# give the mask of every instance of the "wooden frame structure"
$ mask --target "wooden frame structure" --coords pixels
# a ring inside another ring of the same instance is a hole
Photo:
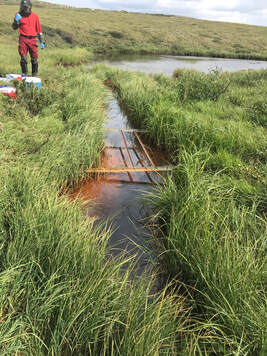
[[[104,174],[113,173],[127,173],[131,182],[133,182],[133,179],[131,173],[136,172],[141,172],[145,173],[150,181],[154,183],[149,173],[156,172],[162,172],[171,171],[173,167],[171,166],[156,166],[153,161],[141,139],[137,132],[148,132],[144,130],[128,129],[116,129],[111,128],[107,130],[120,132],[124,143],[124,147],[116,146],[105,146],[106,149],[119,149],[124,165],[124,167],[112,168],[95,168],[87,169],[86,173]],[[145,164],[141,159],[135,147],[129,147],[126,140],[125,135],[126,132],[130,132],[134,134],[139,143],[148,162],[150,162],[150,166],[145,165]],[[139,162],[142,167],[135,167],[129,149],[133,151]],[[125,150],[129,161],[129,166],[127,163],[123,150]]]

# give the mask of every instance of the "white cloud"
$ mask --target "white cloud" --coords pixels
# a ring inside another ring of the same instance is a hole
[[[122,0],[46,0],[54,3],[74,6],[79,7],[104,9],[109,10],[120,10],[171,14],[209,20],[233,22],[267,26],[267,0],[129,0],[126,2]]]

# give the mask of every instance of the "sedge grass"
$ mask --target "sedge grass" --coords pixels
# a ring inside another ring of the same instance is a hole
[[[149,201],[150,205],[154,203],[154,209],[161,222],[162,228],[166,237],[164,241],[170,275],[179,275],[186,284],[195,288],[199,316],[203,312],[204,319],[208,316],[213,315],[213,321],[217,323],[229,338],[228,342],[232,343],[231,349],[234,354],[240,346],[240,354],[258,354],[263,346],[265,325],[264,268],[265,262],[264,248],[266,229],[266,225],[263,218],[257,212],[257,202],[250,208],[240,202],[240,194],[235,191],[239,189],[238,182],[229,181],[228,177],[211,176],[205,173],[205,163],[199,154],[191,154],[185,153],[180,159],[180,163],[173,180],[169,179],[163,189],[150,197]]]
[[[203,354],[243,355],[259,353],[263,342],[264,316],[262,288],[263,240],[264,227],[261,195],[263,185],[255,170],[262,173],[264,127],[254,122],[255,136],[245,147],[250,156],[245,155],[240,138],[235,138],[235,144],[218,145],[213,142],[216,131],[223,131],[231,144],[231,135],[227,133],[226,113],[216,120],[212,130],[203,123],[204,130],[198,135],[201,139],[184,147],[180,142],[173,147],[172,158],[180,163],[174,180],[166,182],[163,190],[155,193],[150,202],[166,237],[164,251],[171,276],[179,277],[189,292],[186,301],[180,296],[169,294],[169,289],[153,298],[149,294],[149,286],[128,283],[131,266],[124,276],[120,273],[124,260],[110,262],[106,257],[106,243],[110,232],[101,229],[96,231],[91,222],[84,223],[78,202],[71,203],[59,194],[61,186],[80,180],[86,167],[93,165],[103,144],[102,127],[104,120],[104,87],[99,80],[112,79],[117,88],[120,99],[139,125],[151,129],[153,141],[169,152],[177,137],[177,127],[187,131],[186,125],[178,127],[175,117],[178,106],[180,113],[191,112],[192,119],[185,122],[192,131],[193,111],[203,114],[217,105],[215,113],[219,113],[223,100],[228,100],[231,87],[216,100],[181,100],[170,79],[131,74],[99,66],[90,71],[80,68],[52,67],[48,56],[42,65],[43,81],[53,94],[54,102],[46,92],[44,98],[36,92],[21,92],[24,101],[13,101],[0,96],[1,125],[0,129],[1,175],[0,213],[1,259],[1,309],[0,340],[1,354],[24,353],[31,355],[41,354],[106,355],[128,354],[139,355],[160,354],[173,355],[176,351],[186,355]],[[237,120],[244,109],[236,103],[231,108],[241,129],[250,125],[245,116]],[[33,110],[30,104],[33,95],[41,103]],[[18,64],[5,62],[6,72]],[[156,116],[159,106],[163,114],[167,109],[167,116]],[[198,123],[194,132],[201,127]]]
[[[165,348],[167,354],[172,354],[172,341],[176,330],[173,316],[173,302],[164,295],[158,297],[153,301],[149,295],[149,286],[145,289],[139,279],[139,285],[130,285],[127,273],[122,276],[120,270],[125,261],[110,262],[106,257],[106,244],[109,232],[101,232],[83,219],[78,202],[71,203],[65,198],[59,198],[56,185],[48,190],[47,181],[39,170],[33,171],[22,166],[17,166],[1,174],[1,182],[8,182],[8,185],[1,185],[1,290],[1,311],[0,344],[1,354],[21,353],[25,352],[30,355],[65,354],[81,355],[85,353],[109,355],[133,350],[133,355],[144,354],[157,354],[161,348]]]
[[[106,89],[95,75],[80,67],[52,67],[55,58],[62,55],[62,51],[43,62],[41,68],[43,87],[42,91],[27,89],[17,84],[19,98],[15,101],[0,95],[1,124],[0,129],[0,310],[0,355],[22,354],[33,355],[117,355],[121,354],[142,355],[173,355],[177,348],[177,334],[190,340],[188,329],[189,313],[182,296],[172,295],[167,288],[152,297],[150,283],[140,278],[136,283],[129,281],[133,266],[131,262],[123,258],[110,260],[107,256],[107,242],[111,232],[106,228],[96,228],[93,220],[84,220],[79,201],[70,201],[61,192],[66,185],[74,184],[84,176],[85,169],[96,163],[103,144],[102,128],[105,117],[105,101]],[[4,72],[16,71],[16,62],[3,61]],[[180,342],[180,349],[185,350],[188,346]]]
[[[168,153],[176,167],[171,178],[166,180],[162,188],[158,188],[148,196],[148,204],[154,208],[153,221],[157,220],[161,231],[166,266],[171,276],[186,285],[194,300],[192,315],[196,317],[189,344],[196,354],[256,355],[264,353],[264,345],[266,325],[264,320],[266,298],[264,287],[264,268],[266,261],[264,250],[266,231],[265,211],[266,207],[266,130],[261,120],[255,120],[248,109],[247,103],[257,103],[266,89],[266,71],[236,73],[238,74],[217,73],[213,85],[220,89],[220,81],[228,82],[227,87],[220,91],[213,98],[205,88],[210,88],[210,76],[196,73],[179,73],[177,80],[160,76],[150,76],[98,66],[91,71],[112,81],[122,106],[133,120],[136,127],[144,128],[150,132],[149,140]],[[187,88],[192,84],[194,90],[187,96],[181,88]],[[265,107],[259,105],[257,115],[264,117]],[[202,330],[198,329],[199,322],[206,326]],[[249,86],[250,79],[254,85]],[[235,100],[230,99],[234,94]]]

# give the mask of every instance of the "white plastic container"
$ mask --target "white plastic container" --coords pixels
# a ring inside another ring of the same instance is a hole
[[[26,86],[30,87],[31,85],[31,84],[35,87],[39,88],[40,89],[42,85],[41,80],[40,78],[34,77],[27,77],[24,79],[23,77],[23,81],[25,81],[26,85]]]
[[[6,78],[10,80],[17,80],[21,81],[22,79],[22,78],[21,74],[6,74]]]
[[[0,93],[5,94],[11,94],[16,92],[16,88],[7,86],[0,86]]]

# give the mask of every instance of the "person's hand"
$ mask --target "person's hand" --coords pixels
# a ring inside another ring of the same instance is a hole
[[[45,47],[45,43],[40,43],[41,50],[42,49],[46,48]]]
[[[15,19],[18,23],[22,17],[18,12],[15,17]]]

